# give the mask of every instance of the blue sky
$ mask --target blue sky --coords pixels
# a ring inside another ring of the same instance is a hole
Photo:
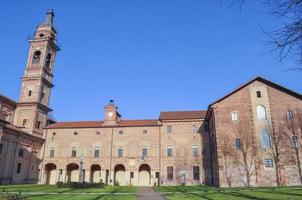
[[[62,49],[58,54],[55,66],[55,76],[50,105],[54,112],[55,118],[59,121],[86,120],[103,120],[103,107],[108,103],[109,99],[114,99],[125,119],[158,118],[160,111],[193,110],[206,109],[209,104],[245,82],[259,75],[301,93],[301,80],[302,72],[285,71],[292,63],[276,63],[276,58],[269,53],[269,47],[263,42],[264,36],[259,26],[267,30],[271,30],[279,25],[278,19],[268,15],[264,6],[256,1],[250,1],[244,6],[242,11],[235,7],[231,8],[217,0],[112,0],[78,1],[40,1],[28,0],[26,1],[7,1],[1,3],[0,22],[1,31],[0,44],[0,58],[1,76],[0,93],[17,100],[19,96],[22,75],[25,67],[28,51],[28,45],[27,38],[33,34],[37,24],[43,21],[46,12],[50,7],[55,10],[55,26],[58,32],[58,40]]]

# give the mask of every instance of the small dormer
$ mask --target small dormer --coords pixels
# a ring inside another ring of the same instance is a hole
[[[118,108],[115,104],[113,100],[110,100],[109,104],[105,106],[105,110],[104,125],[107,126],[117,126],[119,123],[121,116],[118,112]]]

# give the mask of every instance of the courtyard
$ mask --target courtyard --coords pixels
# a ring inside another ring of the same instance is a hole
[[[260,188],[217,188],[197,186],[167,186],[163,187],[156,187],[152,189],[161,194],[166,200],[204,200],[245,200],[249,199],[260,200],[298,200],[302,199],[302,187],[282,187],[278,188],[274,187]],[[77,200],[127,200],[144,199],[142,195],[138,195],[137,192],[140,191],[137,187],[117,186],[109,186],[102,188],[79,189],[59,188],[55,186],[45,185],[17,185],[13,186],[0,186],[0,199],[7,194],[18,194],[27,200],[38,200],[42,199],[47,200],[70,200],[68,199]]]

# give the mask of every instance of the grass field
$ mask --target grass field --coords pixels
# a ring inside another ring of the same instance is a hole
[[[110,186],[102,188],[96,189],[97,188],[81,189],[57,188],[56,186],[42,185],[17,185],[13,186],[0,186],[0,192],[21,192],[22,196],[27,200],[86,200],[136,200],[136,191],[137,193],[136,187],[116,187]]]
[[[228,189],[210,188],[198,186],[173,186],[169,187],[156,187],[155,190],[164,194],[168,200],[246,200],[250,199],[255,200],[302,200],[302,187],[292,187],[270,188],[236,188]],[[116,187],[110,186],[98,189],[90,188],[92,189],[79,189],[57,188],[56,186],[42,185],[18,185],[16,186],[0,186],[0,192],[21,192],[22,196],[24,196],[26,200],[136,200],[137,187]]]
[[[158,187],[154,189],[157,191],[165,194],[165,197],[169,200],[245,200],[249,199],[258,200],[302,200],[302,187],[293,187],[271,188],[235,188],[229,189],[209,188],[197,186],[193,186],[187,187],[175,186],[177,187]]]

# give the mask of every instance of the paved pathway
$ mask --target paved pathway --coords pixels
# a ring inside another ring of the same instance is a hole
[[[138,192],[137,194],[138,200],[165,200],[161,195],[161,194],[156,192],[150,187],[138,187]]]

